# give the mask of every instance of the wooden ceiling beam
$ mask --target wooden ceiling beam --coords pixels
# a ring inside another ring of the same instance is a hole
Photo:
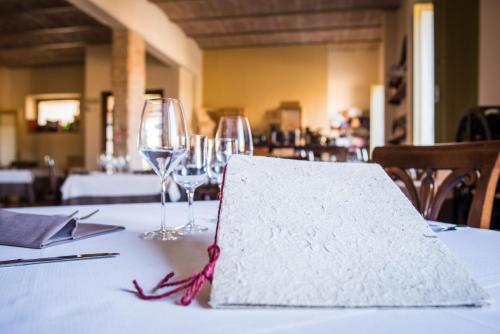
[[[323,30],[307,32],[298,31],[290,32],[280,32],[259,34],[213,37],[208,37],[198,38],[197,41],[202,48],[214,48],[237,47],[257,45],[278,45],[301,44],[332,43],[332,44],[341,43],[356,43],[369,41],[372,42],[380,41],[382,34],[380,28],[360,28],[358,29],[347,29]]]
[[[0,45],[4,42],[24,38],[32,38],[49,35],[62,35],[79,33],[86,32],[107,32],[112,33],[108,28],[101,26],[94,25],[92,26],[72,26],[64,27],[46,28],[26,31],[22,32],[0,35]]]
[[[187,35],[195,39],[200,38],[223,37],[236,37],[248,35],[272,34],[291,33],[300,33],[328,31],[352,31],[361,29],[374,28],[381,28],[382,24],[355,24],[357,25],[341,26],[336,25],[330,26],[323,26],[303,28],[281,28],[265,30],[252,30],[236,32],[218,33],[210,33],[188,34]]]
[[[0,60],[0,65],[8,67],[29,67],[50,66],[54,66],[82,64],[84,63],[84,58],[83,54],[78,56],[64,56],[50,57],[38,56],[30,58],[20,59],[16,59]]]
[[[0,65],[9,66],[35,66],[77,63],[83,63],[86,45],[107,42],[111,39],[110,29],[91,18],[77,8],[69,4],[64,0],[45,1],[33,0],[12,0],[12,6],[7,3],[0,4],[0,8],[5,8],[0,14]]]
[[[319,12],[331,10],[346,11],[373,9],[380,10],[392,10],[400,7],[402,0],[265,0],[261,1],[249,0],[181,0],[177,1],[161,0],[150,0],[162,8],[172,21],[177,22],[181,22],[196,21],[202,19],[212,19],[216,20],[229,18],[250,17],[260,17],[266,15],[275,15],[283,13],[290,13]]]
[[[152,0],[153,2],[160,3],[172,3],[189,2],[197,2],[200,0]]]
[[[358,39],[348,39],[341,41],[329,41],[327,40],[319,42],[309,42],[291,41],[291,40],[279,42],[267,43],[256,43],[250,44],[244,43],[225,46],[203,46],[202,48],[206,50],[226,49],[241,48],[269,47],[280,46],[305,45],[316,45],[320,44],[331,43],[337,45],[350,44],[354,45],[357,44],[377,44],[381,42],[381,38],[360,38]]]
[[[37,17],[49,15],[61,15],[78,12],[78,9],[72,6],[60,6],[58,7],[49,7],[40,9],[36,9],[22,12],[10,13],[4,13],[0,14],[0,20],[3,18],[10,18],[14,16],[17,17]]]
[[[247,14],[224,15],[212,16],[201,16],[190,18],[178,19],[169,17],[171,21],[179,24],[186,23],[196,22],[197,23],[216,21],[220,21],[236,19],[253,19],[266,17],[306,15],[317,14],[342,13],[350,12],[367,11],[375,11],[379,12],[382,10],[378,7],[374,6],[365,6],[367,7],[351,8],[330,9],[312,10],[281,11],[271,12],[267,12]],[[164,10],[168,17],[168,11]]]
[[[65,43],[59,43],[43,44],[35,46],[30,47],[16,48],[6,49],[4,48],[0,49],[0,58],[5,55],[10,54],[28,55],[36,53],[37,51],[60,50],[74,49],[83,48],[87,45],[87,43],[81,42],[67,42]]]

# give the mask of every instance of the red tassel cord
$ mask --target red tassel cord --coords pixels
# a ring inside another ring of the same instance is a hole
[[[192,275],[186,279],[170,282],[168,281],[174,276],[174,272],[171,272],[162,279],[156,286],[155,290],[167,287],[176,287],[164,293],[156,295],[146,295],[140,285],[136,280],[133,281],[138,297],[145,300],[153,300],[165,298],[184,290],[183,294],[179,301],[181,304],[186,306],[190,304],[193,299],[195,299],[206,281],[212,282],[216,262],[220,254],[220,249],[215,243],[207,249],[208,251],[209,262],[200,272]]]
[[[212,282],[215,266],[220,254],[220,249],[217,243],[219,222],[222,205],[223,192],[226,174],[227,165],[224,170],[221,191],[219,194],[219,201],[218,216],[214,239],[214,243],[207,248],[209,261],[201,271],[185,279],[169,282],[174,275],[174,272],[171,272],[164,277],[157,285],[154,290],[156,290],[167,287],[176,287],[159,295],[146,295],[137,280],[133,280],[133,283],[139,298],[146,300],[152,300],[163,299],[179,292],[185,291],[179,301],[182,305],[187,306],[195,299],[206,281]]]

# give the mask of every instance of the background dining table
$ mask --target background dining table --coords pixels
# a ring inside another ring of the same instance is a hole
[[[0,198],[5,197],[18,196],[26,199],[31,204],[34,200],[34,193],[33,184],[35,177],[33,171],[29,170],[7,169],[0,169]]]
[[[159,196],[161,189],[160,178],[154,174],[143,174],[123,173],[107,174],[103,172],[94,171],[87,174],[75,174],[69,175],[61,187],[61,193],[63,202],[67,204],[76,204],[92,202],[93,198],[103,199],[104,198],[139,198]],[[170,201],[178,201],[181,197],[180,188],[169,178],[167,186],[167,193]]]
[[[206,286],[196,301],[189,307],[177,305],[174,298],[152,301],[139,300],[133,291],[132,280],[136,279],[145,287],[153,287],[167,272],[174,270],[180,279],[201,269],[207,260],[206,248],[212,243],[218,206],[216,201],[202,201],[194,203],[198,223],[209,226],[211,232],[189,236],[172,242],[145,241],[138,238],[139,233],[158,227],[160,208],[158,203],[144,204],[25,208],[14,211],[47,214],[69,214],[77,208],[82,215],[97,208],[101,211],[88,222],[122,225],[127,230],[38,250],[0,246],[0,260],[44,257],[85,253],[120,252],[116,258],[0,268],[0,333],[11,333],[142,333],[337,333],[500,333],[500,308],[496,302],[500,297],[500,233],[495,231],[465,228],[439,233],[439,237],[467,268],[473,277],[493,298],[491,305],[481,308],[460,307],[449,308],[323,309],[292,308],[288,309],[211,309],[208,305],[210,287]],[[187,203],[169,203],[167,223],[171,225],[182,225],[187,218]]]

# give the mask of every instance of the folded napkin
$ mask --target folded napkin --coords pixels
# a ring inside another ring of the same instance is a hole
[[[0,245],[5,245],[32,248],[42,248],[55,245],[62,243],[81,239],[117,231],[125,229],[121,226],[82,223],[79,223],[77,219],[62,215],[44,215],[17,213],[5,210],[0,210]]]

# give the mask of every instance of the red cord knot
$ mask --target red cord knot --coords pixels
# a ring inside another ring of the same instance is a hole
[[[196,298],[206,281],[212,282],[215,266],[220,254],[220,249],[216,243],[207,248],[209,261],[200,272],[192,275],[188,278],[172,282],[168,281],[174,276],[174,272],[171,272],[164,277],[156,286],[154,290],[166,287],[172,287],[176,286],[176,288],[157,295],[146,295],[141,287],[135,279],[133,282],[138,297],[145,300],[153,300],[165,298],[169,296],[184,290],[183,294],[179,301],[183,305],[187,306]]]
[[[209,246],[207,250],[209,259],[209,261],[203,270],[204,276],[211,282],[213,278],[213,274],[215,267],[217,261],[220,255],[220,249],[218,245],[214,244],[210,246]]]

